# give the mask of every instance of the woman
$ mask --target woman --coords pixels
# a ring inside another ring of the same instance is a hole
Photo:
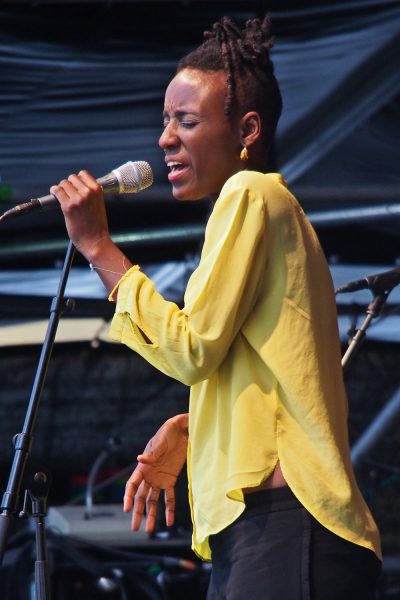
[[[335,302],[329,270],[314,231],[280,175],[266,173],[269,150],[281,109],[281,98],[269,54],[271,43],[268,19],[249,21],[242,32],[226,17],[206,34],[206,41],[179,63],[177,73],[165,91],[164,128],[159,143],[163,150],[175,199],[193,200],[208,196],[215,203],[207,227],[200,263],[188,282],[183,309],[159,296],[150,280],[110,240],[101,188],[90,174],[81,171],[51,190],[60,201],[71,240],[97,271],[117,305],[110,336],[135,350],[163,372],[191,386],[189,414],[170,418],[150,441],[126,487],[124,510],[133,509],[133,530],[138,528],[147,503],[147,531],[153,530],[160,488],[166,491],[166,524],[173,523],[174,485],[187,454],[194,551],[204,559],[212,559],[213,567],[208,599],[289,599],[337,600],[372,599],[380,565],[379,532],[356,485],[350,461],[346,423],[347,403],[342,377]]]

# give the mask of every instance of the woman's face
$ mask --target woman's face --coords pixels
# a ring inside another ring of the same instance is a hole
[[[199,70],[186,68],[178,73],[171,82],[166,90],[164,110],[164,130],[158,142],[165,153],[165,161],[170,170],[168,178],[172,185],[174,198],[182,200],[194,200],[208,196],[216,198],[225,182],[231,175],[244,168],[244,164],[239,157],[241,146],[239,121],[224,116],[224,106],[226,94],[226,75],[223,71],[213,72],[204,72]]]

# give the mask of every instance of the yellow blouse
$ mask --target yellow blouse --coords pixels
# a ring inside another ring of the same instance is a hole
[[[257,486],[270,475],[279,459],[286,481],[303,506],[323,525],[341,537],[372,550],[381,558],[379,533],[355,481],[349,454],[347,423],[347,400],[343,382],[335,300],[329,268],[315,233],[304,213],[279,174],[242,171],[230,178],[224,186],[208,221],[200,263],[188,282],[183,310],[157,293],[153,283],[135,266],[119,281],[117,305],[109,336],[131,347],[162,372],[190,386],[188,470],[190,499],[193,523],[193,549],[202,558],[211,559],[208,538],[233,522],[244,510],[242,487]]]

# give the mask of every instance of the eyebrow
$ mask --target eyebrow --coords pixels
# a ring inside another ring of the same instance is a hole
[[[184,111],[177,111],[173,113],[175,117],[181,118],[189,114],[199,117],[200,116],[199,113],[198,113],[194,111],[186,110]],[[163,111],[162,115],[163,117],[164,118],[169,116],[169,114],[167,111]]]

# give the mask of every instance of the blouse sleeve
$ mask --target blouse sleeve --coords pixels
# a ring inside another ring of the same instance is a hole
[[[204,244],[199,265],[188,282],[183,309],[163,298],[156,290],[152,281],[135,266],[119,281],[117,304],[110,331],[110,338],[125,344],[140,354],[158,369],[186,384],[191,385],[208,378],[223,360],[255,302],[267,259],[267,223],[262,182],[263,175],[259,173],[241,172],[229,179],[220,194],[207,225]]]

